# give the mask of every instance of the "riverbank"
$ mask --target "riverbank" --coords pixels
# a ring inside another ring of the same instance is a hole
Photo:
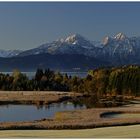
[[[0,105],[7,104],[38,104],[38,105],[54,103],[61,102],[74,97],[80,97],[84,95],[80,93],[69,92],[65,92],[51,91],[0,91]]]
[[[12,130],[0,131],[0,138],[140,138],[140,132],[139,134],[140,126],[140,125],[133,125],[129,126],[117,126],[113,127],[99,128],[92,129],[74,130]]]
[[[31,129],[29,130],[36,129],[78,129],[84,129],[102,127],[115,126],[119,126],[136,124],[140,124],[140,118],[131,117],[121,118],[105,118],[101,115],[107,112],[114,113],[114,112],[129,113],[140,113],[140,108],[138,107],[116,107],[114,108],[102,108],[84,109],[74,111],[70,111],[60,112],[56,113],[55,117],[51,119],[42,118],[41,120],[36,120],[28,122],[27,121],[23,122],[1,122],[0,124],[0,128],[1,130],[20,129]]]
[[[55,114],[54,118],[51,119],[43,118],[39,120],[28,121],[20,122],[1,122],[0,125],[0,130],[21,129],[73,129],[82,129],[102,127],[113,126],[140,124],[140,118],[131,117],[121,118],[105,118],[101,116],[106,113],[112,113],[116,112],[123,113],[140,113],[140,107],[136,106],[124,106],[122,107],[101,108],[98,108],[84,109],[73,111],[71,111],[59,112]],[[70,92],[61,92],[49,91],[51,92],[46,91],[42,92],[34,91],[5,91],[0,91],[0,104],[9,104],[7,103],[16,104],[37,104],[41,105],[45,104],[61,102],[74,97],[78,98],[84,96],[83,94]]]

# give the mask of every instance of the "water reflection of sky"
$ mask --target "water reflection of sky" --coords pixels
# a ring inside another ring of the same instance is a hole
[[[57,104],[52,104],[45,106],[40,106],[40,108],[34,105],[4,105],[0,106],[0,122],[21,121],[29,121],[36,120],[44,118],[49,118],[53,117],[56,112],[65,111],[67,111],[79,109],[86,108],[83,104],[83,106],[76,105],[78,106],[76,106],[71,103],[65,104],[67,103],[61,103]]]

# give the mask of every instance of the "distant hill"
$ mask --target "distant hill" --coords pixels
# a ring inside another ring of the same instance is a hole
[[[85,55],[75,54],[56,54],[54,55],[45,53],[45,54],[32,55],[21,57],[4,58],[0,58],[0,71],[11,71],[14,69],[18,69],[22,71],[30,71],[35,70],[38,68],[50,68],[54,70],[63,70],[67,71],[71,70],[72,71],[79,70],[84,71],[82,70],[87,70],[93,68],[104,66],[109,64],[109,63],[105,61],[101,61],[95,58],[86,56]]]

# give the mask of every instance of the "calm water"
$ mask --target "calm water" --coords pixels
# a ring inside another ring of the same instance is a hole
[[[87,76],[87,72],[60,72],[63,74],[67,73],[69,77],[70,76],[77,76],[83,78]],[[23,72],[21,73],[28,75],[26,76],[30,78],[29,79],[35,78],[34,77],[36,72]],[[2,73],[11,75],[13,72],[2,72]]]
[[[48,106],[43,106],[39,108],[37,106],[33,105],[2,105],[0,107],[0,122],[8,122],[25,121],[29,121],[38,120],[44,118],[50,118],[54,117],[55,113],[57,112],[64,111],[68,111],[72,110],[83,109],[87,107],[84,105],[75,105],[71,103],[58,103],[56,104],[52,104]]]
[[[99,99],[93,96],[90,97],[85,97],[83,98],[81,97],[73,99],[60,103],[55,103],[48,105],[21,105],[23,104],[15,105],[11,104],[7,105],[0,105],[0,122],[10,122],[23,121],[30,121],[37,120],[45,118],[50,118],[54,117],[55,113],[57,112],[75,110],[80,109],[102,107],[113,107],[120,106],[123,104],[121,103],[115,103],[115,102],[110,104],[109,102],[109,105],[107,101],[107,103],[103,103],[99,102]],[[121,114],[108,113],[101,116],[104,117],[111,118],[119,115]]]
[[[107,119],[114,118],[140,118],[140,113],[119,113],[113,112],[115,113],[107,113],[101,116],[104,118],[109,118]]]

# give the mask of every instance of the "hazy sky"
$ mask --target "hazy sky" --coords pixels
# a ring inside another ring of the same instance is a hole
[[[78,33],[82,35],[91,40],[102,40],[104,36],[109,35],[111,36],[119,32],[123,32],[129,36],[140,36],[140,2],[134,3],[113,3],[105,2],[107,3],[99,2],[98,3],[92,2],[86,3],[70,2],[72,3],[64,2],[60,2],[58,3],[54,2],[48,3],[50,2],[44,2],[42,3],[38,2],[34,3],[24,2],[11,2],[13,3],[6,2],[4,3],[0,2],[0,49],[27,49],[36,47],[44,43],[49,42],[56,39],[65,37],[71,34]]]

